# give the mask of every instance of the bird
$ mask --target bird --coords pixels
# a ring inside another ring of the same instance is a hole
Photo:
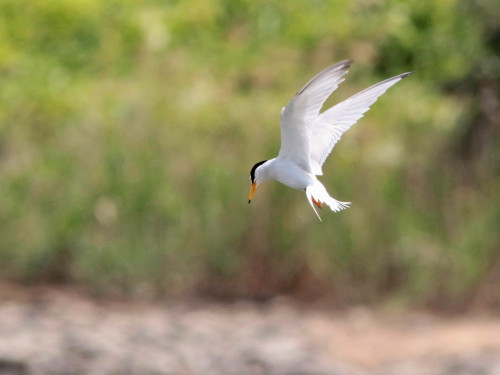
[[[304,191],[307,199],[320,221],[321,217],[316,209],[328,206],[332,211],[337,212],[348,208],[351,203],[337,200],[330,196],[323,184],[316,177],[323,175],[322,166],[341,136],[367,112],[372,104],[389,88],[413,72],[406,72],[387,79],[372,86],[356,94],[320,113],[322,107],[327,98],[331,95],[344,80],[343,76],[347,73],[353,61],[349,60],[343,60],[322,70],[304,85],[289,101],[281,110],[280,118],[281,140],[281,146],[277,157],[256,163],[250,170],[250,176],[251,186],[248,198],[248,204],[252,201],[256,188],[262,183],[268,180],[275,180],[291,188]]]

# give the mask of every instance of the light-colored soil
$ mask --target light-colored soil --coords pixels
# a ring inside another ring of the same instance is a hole
[[[224,305],[179,302],[147,304],[116,302],[97,302],[78,294],[48,289],[23,290],[4,285],[0,290],[0,375],[150,375],[175,374],[212,375],[246,374],[265,375],[500,375],[500,317],[474,315],[447,318],[421,313],[392,314],[359,308],[341,312],[298,307],[286,300],[278,300],[265,306],[243,303]]]

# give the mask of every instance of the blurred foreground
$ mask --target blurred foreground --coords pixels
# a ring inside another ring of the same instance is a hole
[[[28,290],[4,286],[0,291],[0,375],[150,375],[174,374],[209,375],[409,375],[500,375],[500,318],[484,316],[462,316],[448,319],[423,313],[399,314],[366,309],[352,309],[333,313],[327,309],[303,309],[283,298],[261,305],[240,302],[227,305],[201,304],[197,303],[139,304],[116,302],[96,302],[75,293],[41,288]]]

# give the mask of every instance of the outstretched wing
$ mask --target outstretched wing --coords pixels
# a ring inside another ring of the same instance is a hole
[[[336,143],[338,142],[344,132],[348,130],[352,125],[356,123],[377,99],[380,96],[390,87],[412,72],[408,72],[388,79],[372,86],[336,105],[319,115],[311,130],[310,157],[311,168],[313,173],[317,175],[322,175],[322,166]]]
[[[342,76],[347,73],[347,69],[350,65],[351,61],[345,60],[323,70],[309,81],[288,103],[281,111],[281,147],[278,157],[284,159],[290,160],[305,170],[311,172],[310,157],[311,132],[312,128],[316,122],[320,109],[327,98],[338,86],[343,80]]]

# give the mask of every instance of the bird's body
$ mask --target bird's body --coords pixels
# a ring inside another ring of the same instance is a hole
[[[310,204],[319,218],[315,206],[321,207],[326,204],[334,211],[339,211],[348,207],[350,203],[338,201],[331,197],[316,176],[322,174],[322,166],[332,149],[344,132],[352,126],[387,89],[410,73],[406,73],[390,78],[367,89],[334,106],[320,114],[320,110],[324,102],[343,80],[342,76],[346,74],[351,62],[346,60],[326,68],[307,83],[288,103],[281,111],[281,150],[276,158],[259,162],[253,166],[250,175],[252,185],[249,200],[249,204],[258,185],[267,180],[276,180],[292,188],[304,191]]]
[[[264,181],[270,179],[275,180],[294,189],[303,190],[308,186],[314,183],[317,179],[315,175],[303,169],[292,161],[282,158],[277,157],[266,161],[259,169],[259,173],[260,181]]]

